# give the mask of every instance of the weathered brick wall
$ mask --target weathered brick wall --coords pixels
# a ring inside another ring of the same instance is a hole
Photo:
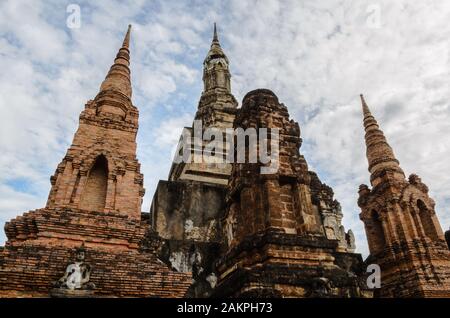
[[[141,221],[129,216],[118,213],[93,211],[68,208],[47,208],[28,212],[10,221],[4,226],[8,239],[6,246],[0,250],[0,297],[48,297],[53,282],[62,276],[67,265],[74,261],[74,250],[83,243],[87,250],[87,262],[93,266],[91,278],[96,285],[95,296],[128,297],[180,297],[184,295],[192,283],[191,273],[178,273],[157,259],[159,242],[159,237],[150,234],[148,220]]]
[[[73,251],[83,243],[87,250],[86,261],[94,267],[91,278],[96,285],[95,294],[99,296],[130,297],[182,297],[192,283],[191,272],[179,273],[171,269],[157,258],[160,240],[149,228],[148,220],[138,221],[133,218],[116,213],[110,213],[64,208],[57,209],[43,209],[31,211],[8,222],[5,227],[8,238],[6,246],[0,250],[0,296],[48,297],[53,282],[62,277],[67,265],[75,260]]]
[[[121,249],[137,249],[146,231],[146,225],[135,219],[118,213],[109,213],[75,209],[67,208],[58,208],[54,209],[40,209],[28,212],[7,222],[5,226],[5,232],[8,238],[7,246],[16,246],[24,244],[36,244],[63,245],[69,247],[79,246],[83,242],[91,246],[98,246],[102,248]]]
[[[182,297],[192,283],[191,273],[178,273],[171,270],[156,258],[154,251],[140,252],[136,250],[122,251],[106,250],[87,248],[86,253],[86,262],[93,266],[90,280],[96,285],[95,296],[130,297]],[[52,283],[62,277],[68,264],[74,261],[74,253],[73,249],[57,246],[25,246],[7,247],[0,251],[0,297],[49,297],[49,293],[52,288]]]
[[[371,259],[371,262],[380,265],[381,271],[381,289],[376,292],[379,297],[439,297],[450,298],[450,273],[449,269],[450,259],[450,255],[449,251],[444,250],[442,245],[424,244],[417,239],[415,242],[398,244],[385,248],[381,255],[379,254]],[[421,251],[427,250],[426,254]]]

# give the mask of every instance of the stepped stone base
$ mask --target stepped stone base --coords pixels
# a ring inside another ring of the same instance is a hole
[[[337,242],[318,237],[303,237],[285,233],[267,232],[267,233],[250,236],[219,260],[218,267],[220,274],[220,282],[214,292],[213,297],[324,297],[329,298],[340,297],[373,297],[372,291],[367,289],[365,282],[365,274],[362,260],[359,254],[340,252],[336,252]]]
[[[56,288],[50,291],[50,293],[51,297],[56,298],[90,298],[94,297],[94,291],[92,290],[72,290]]]
[[[99,213],[73,209],[58,210],[54,209],[42,209],[27,213],[11,221],[5,226],[8,239],[6,246],[0,248],[0,297],[112,297],[182,297],[192,283],[191,273],[180,273],[173,270],[157,258],[157,252],[160,242],[156,234],[152,232],[144,221],[125,218],[119,215]],[[96,287],[92,294],[80,290],[72,294],[61,292],[52,294],[53,283],[62,277],[68,264],[74,261],[75,250],[82,242],[85,246],[86,254],[86,262],[92,266],[90,280]]]

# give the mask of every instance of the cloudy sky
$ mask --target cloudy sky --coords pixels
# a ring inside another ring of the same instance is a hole
[[[0,0],[0,224],[28,210],[44,207],[50,187],[49,179],[70,144],[85,102],[94,97],[119,48],[128,24],[133,24],[131,49],[133,101],[140,111],[140,126],[138,136],[138,156],[144,173],[146,194],[142,211],[148,211],[157,180],[167,178],[172,152],[183,126],[191,124],[202,88],[202,62],[210,45],[213,21],[218,23],[220,41],[231,63],[233,93],[240,102],[247,91],[262,87],[272,89],[288,107],[292,117],[299,122],[304,143],[301,149],[312,170],[317,171],[322,180],[334,188],[336,198],[342,203],[345,226],[355,232],[359,251],[367,256],[367,245],[356,202],[358,185],[369,182],[365,152],[359,94],[363,93],[407,175],[415,171],[428,185],[437,204],[437,212],[444,230],[450,227],[450,141],[450,23],[450,2],[446,0],[432,1],[272,1],[268,0],[192,1],[40,1]],[[71,3],[80,7],[80,25],[76,19]],[[0,245],[5,242],[4,232],[0,231]]]

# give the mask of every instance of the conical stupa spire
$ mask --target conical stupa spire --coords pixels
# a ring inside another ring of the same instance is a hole
[[[213,38],[213,42],[219,42],[217,32],[216,22],[214,22],[214,29]]]
[[[132,24],[128,25],[128,29],[123,42],[122,47],[122,48],[126,48],[129,49],[130,38],[131,28],[132,26],[130,25]]]
[[[112,92],[120,93],[124,95],[129,99],[131,99],[132,93],[130,75],[130,52],[129,47],[130,41],[131,25],[129,25],[122,46],[119,50],[114,61],[114,63],[111,67],[107,75],[100,88],[100,91],[96,98],[97,99],[107,91]]]
[[[362,105],[363,113],[364,115],[369,114],[370,114],[370,111],[365,101],[363,94],[360,94],[361,101]]]
[[[211,59],[216,58],[223,58],[228,64],[228,59],[222,49],[218,38],[217,26],[215,22],[214,25],[213,37],[210,49],[205,59],[204,63],[208,63]]]
[[[230,81],[229,62],[227,57],[223,51],[220,45],[218,38],[217,27],[216,23],[214,23],[213,39],[212,40],[211,46],[205,59],[203,65],[204,66],[203,73],[204,91],[207,91],[211,89],[220,88],[227,90],[229,93],[231,90],[230,85]]]
[[[400,168],[398,160],[396,159],[392,149],[388,143],[376,120],[372,114],[362,94],[360,96],[361,100],[364,119],[363,119],[365,131],[366,153],[369,165],[369,171],[371,174],[371,181],[372,185],[377,185],[379,182],[381,177],[390,172],[391,177],[405,179],[404,171]]]

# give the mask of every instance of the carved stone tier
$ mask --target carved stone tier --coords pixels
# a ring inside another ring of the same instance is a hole
[[[220,274],[219,283],[214,292],[213,297],[371,297],[373,293],[364,286],[364,269],[362,259],[360,254],[336,252],[337,243],[320,237],[301,237],[297,235],[274,232],[267,232],[247,237],[217,262],[217,269]]]
[[[71,290],[55,288],[51,290],[50,295],[51,297],[56,298],[90,298],[94,297],[94,291],[92,290]]]
[[[69,208],[57,208],[53,209],[45,208],[28,212],[9,221],[5,226],[5,231],[8,238],[7,246],[28,245],[35,245],[39,244],[53,246],[62,245],[68,247],[77,247],[84,241],[86,246],[113,249],[137,249],[141,240],[145,233],[147,225],[139,220],[117,213],[109,213],[75,209]]]

